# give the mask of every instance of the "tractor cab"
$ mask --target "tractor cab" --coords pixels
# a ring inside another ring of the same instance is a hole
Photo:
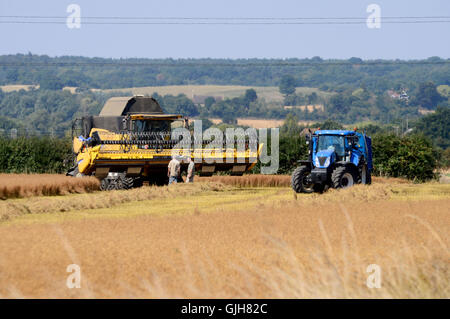
[[[351,131],[325,130],[317,130],[310,138],[312,141],[312,165],[318,168],[326,168],[336,162],[352,162],[357,164],[361,156],[368,158],[366,143],[363,134],[357,132]]]

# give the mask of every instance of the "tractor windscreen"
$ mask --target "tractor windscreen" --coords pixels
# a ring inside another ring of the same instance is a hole
[[[330,150],[335,151],[337,156],[345,156],[345,140],[343,136],[331,135],[320,135],[318,138],[318,146],[317,151]]]

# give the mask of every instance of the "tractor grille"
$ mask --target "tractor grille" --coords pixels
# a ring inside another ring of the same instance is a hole
[[[327,158],[328,157],[318,157],[320,166],[324,166],[325,162]]]

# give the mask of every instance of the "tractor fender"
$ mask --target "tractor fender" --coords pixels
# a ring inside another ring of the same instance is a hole
[[[306,160],[300,160],[296,162],[301,166],[305,166],[309,168],[311,171],[312,167],[312,163],[310,161]]]

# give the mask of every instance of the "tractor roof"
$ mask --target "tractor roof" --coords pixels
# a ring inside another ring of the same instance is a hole
[[[356,134],[355,131],[351,130],[316,130],[315,133],[317,135],[335,135],[348,136],[352,136]]]

